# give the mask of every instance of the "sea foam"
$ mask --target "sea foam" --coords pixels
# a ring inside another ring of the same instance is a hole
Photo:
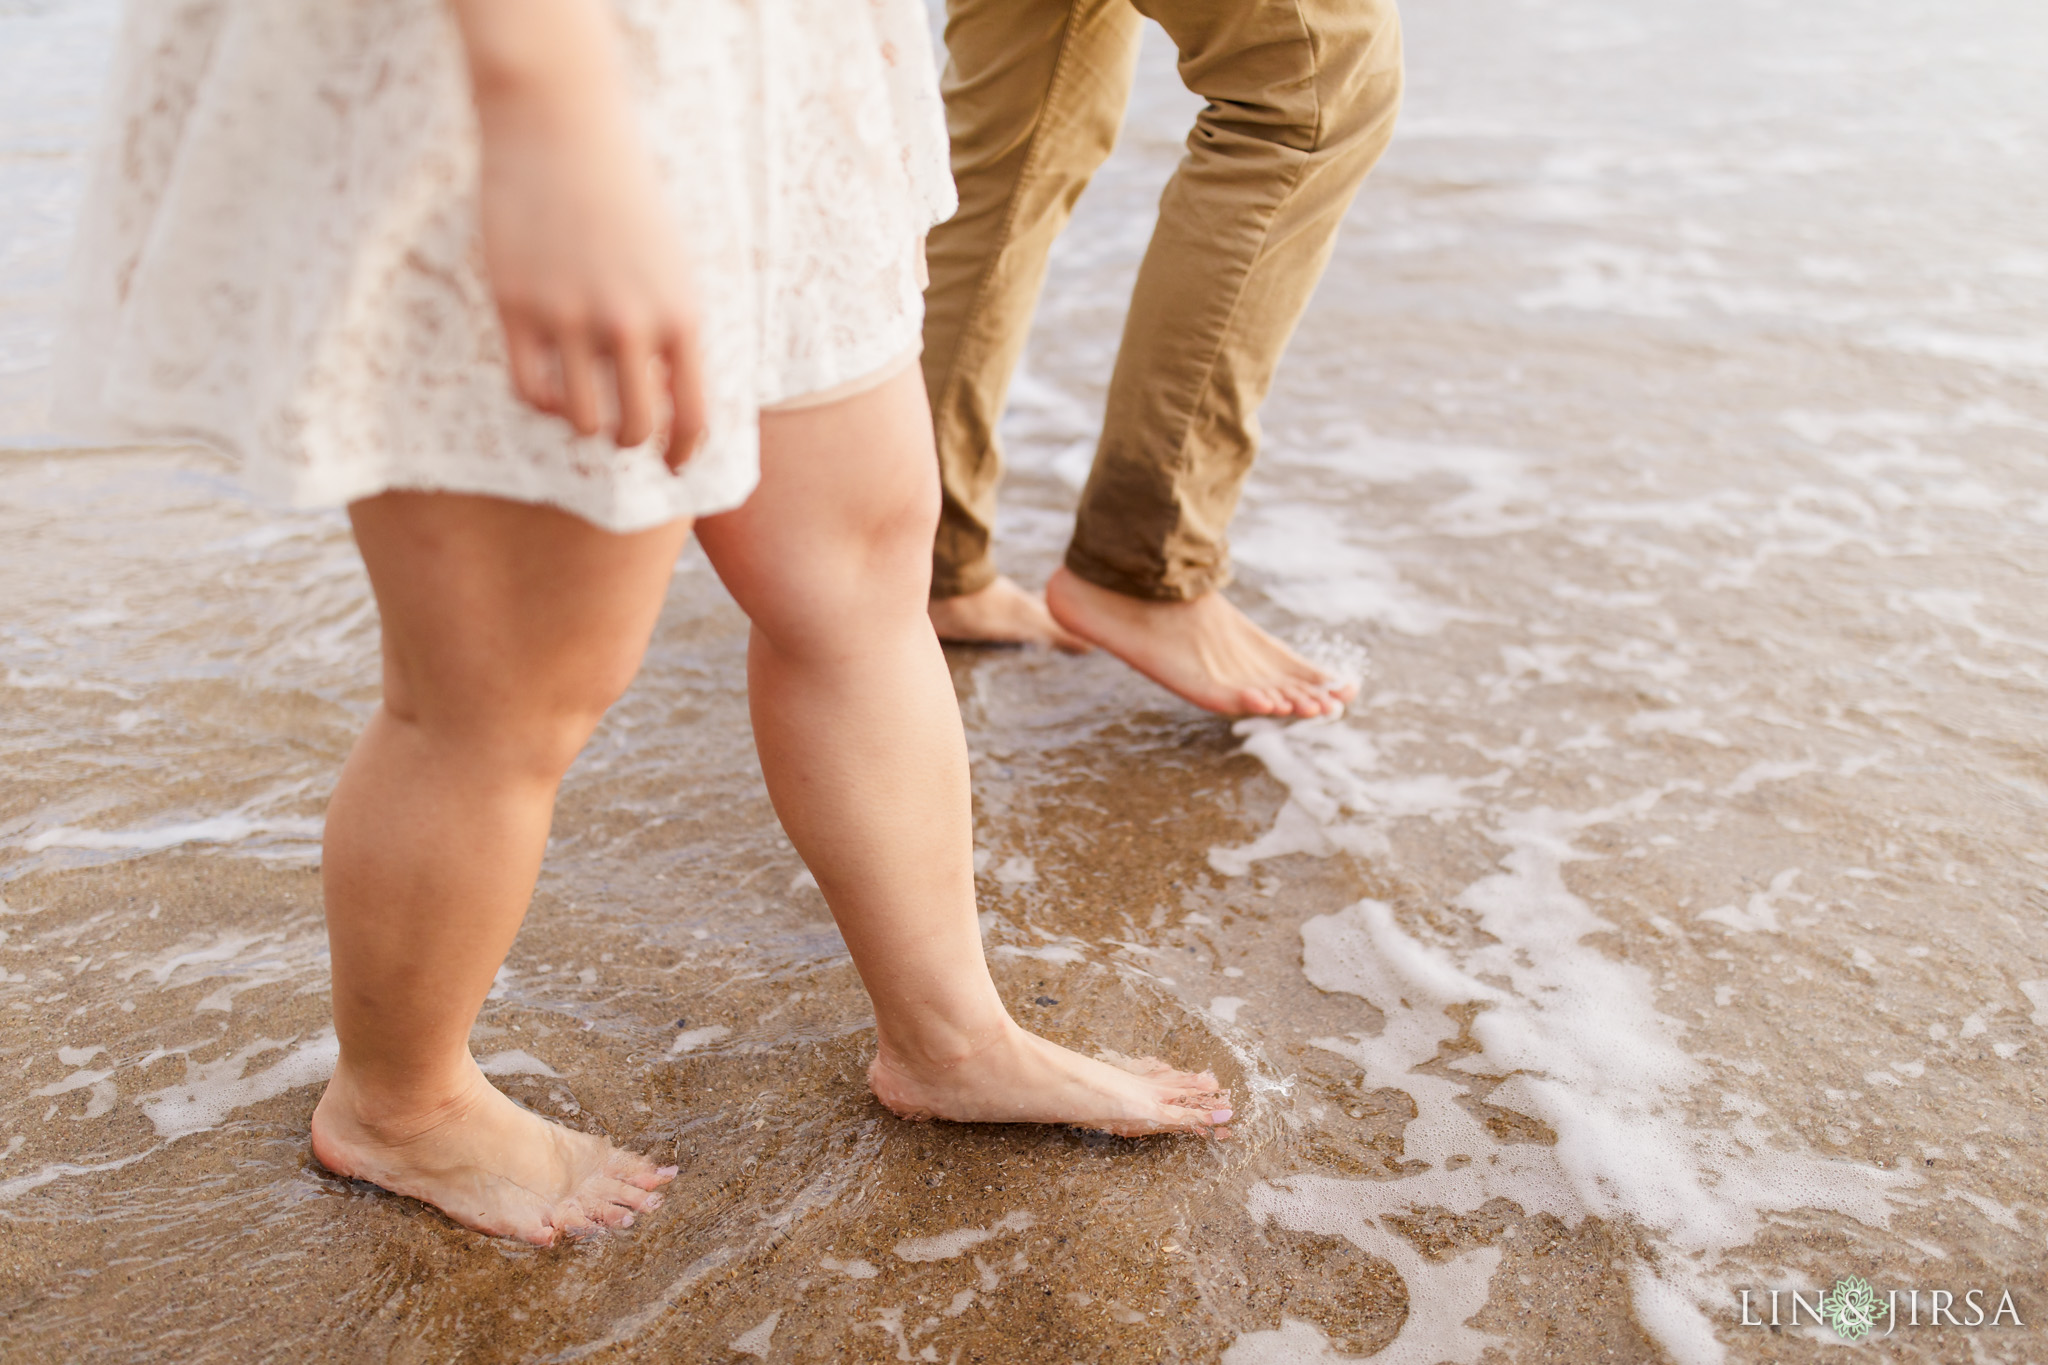
[[[1407,932],[1391,906],[1371,898],[1303,923],[1303,972],[1318,989],[1368,1000],[1384,1018],[1379,1030],[1311,1040],[1361,1067],[1360,1088],[1406,1091],[1417,1108],[1405,1131],[1405,1156],[1430,1168],[1398,1180],[1356,1181],[1309,1173],[1264,1183],[1250,1195],[1251,1214],[1299,1230],[1341,1235],[1393,1264],[1409,1285],[1410,1318],[1379,1362],[1475,1361],[1496,1339],[1463,1324],[1485,1304],[1500,1252],[1483,1247],[1442,1263],[1426,1260],[1385,1221],[1419,1208],[1471,1212],[1495,1197],[1575,1225],[1589,1214],[1644,1230],[1657,1252],[1627,1269],[1636,1319],[1676,1361],[1701,1365],[1723,1358],[1705,1307],[1724,1293],[1717,1272],[1726,1254],[1754,1240],[1768,1213],[1818,1208],[1884,1227],[1910,1175],[1793,1150],[1741,1109],[1719,1127],[1701,1124],[1695,1102],[1715,1076],[1680,1045],[1683,1025],[1657,1011],[1650,974],[1588,941],[1615,928],[1565,883],[1564,865],[1593,858],[1573,842],[1583,832],[1640,818],[1676,790],[1699,790],[1683,781],[1582,811],[1541,806],[1488,812],[1486,837],[1499,848],[1498,867],[1451,898],[1486,939],[1475,946],[1450,947]],[[1381,799],[1372,738],[1347,725],[1295,726],[1241,722],[1246,747],[1289,792],[1270,832],[1249,846],[1212,850],[1211,865],[1230,873],[1290,851],[1324,856],[1384,848],[1387,820],[1430,812]],[[1498,1141],[1460,1102],[1471,1086],[1417,1070],[1460,1032],[1451,1010],[1475,1008],[1469,1033],[1483,1048],[1450,1067],[1494,1085],[1486,1102],[1539,1120],[1556,1134],[1555,1144]],[[1722,916],[1764,919],[1766,907],[1790,894],[1794,877],[1780,874],[1760,906]],[[1265,1340],[1278,1349],[1279,1334],[1249,1334],[1230,1360],[1262,1361]],[[1439,787],[1446,809],[1465,812],[1468,779]]]

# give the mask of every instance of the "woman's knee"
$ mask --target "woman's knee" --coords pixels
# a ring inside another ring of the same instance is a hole
[[[436,494],[389,494],[352,505],[351,514],[382,614],[386,712],[451,753],[558,776],[635,674],[688,525],[679,524],[618,536],[556,509],[489,498]]]
[[[871,502],[811,536],[800,537],[783,550],[754,556],[735,593],[758,631],[778,649],[790,654],[840,653],[843,646],[882,634],[895,625],[924,620],[930,590],[933,540],[937,522],[936,478],[928,498],[922,494]]]
[[[623,695],[636,673],[640,652],[599,648],[562,651],[560,657],[540,662],[452,657],[387,659],[384,710],[437,748],[535,780],[555,781],[567,770],[613,704]]]

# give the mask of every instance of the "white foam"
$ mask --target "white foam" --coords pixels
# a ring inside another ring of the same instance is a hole
[[[708,1025],[680,1032],[672,1043],[668,1053],[673,1056],[690,1053],[729,1035],[731,1031],[727,1025]]]
[[[964,1228],[923,1238],[907,1239],[896,1244],[893,1251],[901,1260],[916,1263],[955,1258],[1008,1232],[1022,1231],[1033,1226],[1037,1220],[1027,1210],[1012,1211],[987,1228]]]
[[[1270,576],[1264,590],[1290,613],[1328,624],[1375,622],[1406,635],[1434,635],[1454,621],[1479,619],[1471,612],[1432,600],[1406,582],[1392,559],[1384,552],[1358,543],[1355,525],[1337,505],[1276,500],[1260,505],[1232,534],[1232,553],[1239,561]]]
[[[0,1183],[0,1204],[7,1203],[24,1194],[69,1176],[102,1172],[121,1169],[150,1155],[150,1150],[101,1163],[87,1164],[63,1162],[47,1164],[36,1171]]]
[[[155,956],[124,964],[116,973],[123,982],[147,976],[159,990],[180,988],[212,977],[221,983],[192,1007],[198,1012],[231,1011],[237,994],[311,973],[323,974],[327,945],[324,932],[313,929],[294,935],[285,930],[251,934],[235,931],[190,936]]]
[[[1668,1254],[1630,1270],[1639,1321],[1679,1361],[1717,1361],[1721,1353],[1706,1311],[1720,1291],[1715,1277],[1723,1256],[1753,1240],[1766,1212],[1826,1209],[1881,1227],[1891,1214],[1890,1194],[1914,1177],[1788,1150],[1741,1105],[1720,1129],[1701,1126],[1689,1104],[1712,1074],[1677,1043],[1682,1026],[1659,1013],[1649,973],[1587,942],[1615,928],[1565,884],[1563,866],[1592,857],[1572,843],[1579,831],[1638,819],[1687,782],[1643,791],[1599,809],[1576,811],[1539,807],[1494,812],[1489,836],[1503,849],[1499,870],[1472,883],[1454,898],[1486,938],[1474,947],[1426,942],[1403,929],[1389,906],[1371,899],[1303,924],[1303,972],[1320,990],[1360,995],[1382,1012],[1380,1031],[1311,1040],[1362,1067],[1361,1090],[1392,1087],[1409,1094],[1418,1111],[1405,1130],[1405,1156],[1430,1168],[1399,1180],[1358,1182],[1304,1175],[1253,1192],[1252,1209],[1295,1228],[1339,1233],[1409,1272],[1410,1304],[1436,1304],[1389,1348],[1416,1333],[1415,1355],[1383,1358],[1472,1360],[1489,1339],[1462,1324],[1484,1301],[1493,1263],[1467,1255],[1445,1265],[1424,1262],[1383,1220],[1414,1206],[1470,1211],[1496,1196],[1573,1223],[1590,1214],[1642,1228]],[[1313,829],[1327,853],[1383,837],[1388,820],[1346,797],[1360,781],[1343,760],[1374,752],[1327,729],[1246,726],[1247,746],[1290,791],[1275,828],[1303,852]],[[1460,1103],[1469,1088],[1451,1077],[1414,1071],[1459,1032],[1447,1008],[1477,1005],[1470,1032],[1483,1050],[1454,1064],[1456,1071],[1503,1079],[1487,1102],[1536,1117],[1556,1134],[1555,1146],[1498,1142]],[[1743,912],[1743,927],[1774,928],[1781,903],[1801,899],[1788,869]],[[1261,854],[1257,847],[1212,851],[1211,859],[1246,867]]]
[[[533,1075],[557,1079],[561,1074],[546,1063],[523,1050],[515,1050],[495,1052],[478,1060],[479,1070],[488,1075]]]
[[[267,934],[246,935],[230,931],[219,934],[209,944],[187,940],[155,958],[125,966],[117,973],[124,982],[144,974],[149,975],[158,987],[164,987],[183,967],[204,966],[234,961],[249,947],[269,941],[273,935]]]
[[[1945,359],[2007,372],[2048,369],[2048,343],[2037,336],[1994,336],[1946,331],[1919,325],[1900,325],[1888,329],[1877,341],[1884,348]]]
[[[2030,1022],[2039,1025],[2048,1025],[2048,979],[2024,981],[2018,983],[2020,989],[2034,1007],[2030,1015]]]
[[[778,1309],[761,1322],[729,1343],[730,1349],[737,1353],[767,1359],[770,1353],[770,1343],[783,1311]]]
[[[1502,786],[1510,775],[1505,768],[1476,778],[1429,773],[1376,776],[1387,766],[1370,732],[1341,722],[1342,717],[1288,724],[1261,718],[1238,721],[1233,732],[1244,739],[1244,751],[1258,757],[1289,789],[1290,797],[1271,828],[1247,846],[1210,848],[1208,863],[1223,876],[1242,876],[1259,860],[1294,853],[1325,856],[1344,851],[1368,857],[1385,851],[1384,823],[1397,818],[1422,817],[1440,821],[1477,807],[1470,792]]]
[[[1723,734],[1706,726],[1703,712],[1697,707],[1637,713],[1625,722],[1624,729],[1629,735],[1668,734],[1693,739],[1720,748],[1731,747],[1731,741]]]
[[[1231,996],[1218,996],[1211,1000],[1208,1010],[1210,1014],[1226,1023],[1236,1024],[1238,1012],[1248,1003],[1245,999]]]
[[[112,1069],[98,1071],[84,1070],[77,1071],[57,1082],[33,1090],[29,1093],[38,1097],[54,1097],[82,1089],[90,1090],[87,1104],[83,1112],[75,1116],[79,1120],[98,1118],[112,1111],[117,1098],[117,1088],[111,1078],[114,1073]],[[87,1054],[98,1052],[104,1049],[93,1048]],[[62,1049],[67,1052],[85,1050]]]
[[[1905,604],[1945,622],[1969,630],[1985,645],[2016,647],[2040,653],[2048,653],[2048,641],[2017,635],[1981,621],[1977,613],[1983,601],[1983,593],[1967,590],[1926,589],[1888,595],[1887,607],[1897,612]]]
[[[182,1082],[142,1096],[138,1102],[161,1138],[171,1140],[219,1126],[236,1110],[282,1095],[293,1089],[326,1080],[338,1059],[338,1043],[331,1029],[297,1044],[261,1038],[212,1063],[187,1062],[187,1076]],[[286,1048],[286,1056],[262,1071],[245,1075],[251,1059]]]
[[[1764,783],[1785,781],[1817,771],[1820,765],[1811,759],[1777,762],[1763,761],[1752,764],[1719,791],[1721,796],[1736,796],[1751,793]]]
[[[1598,242],[1577,245],[1553,258],[1560,275],[1551,286],[1521,293],[1515,301],[1525,310],[1540,311],[1557,308],[1655,318],[1681,318],[1688,314],[1687,302],[1698,294],[1692,283],[1671,273],[1672,260],[1633,248]],[[1701,263],[1696,258],[1689,263],[1696,267]]]
[[[1719,923],[1738,932],[1782,933],[1784,928],[1779,921],[1780,899],[1810,904],[1812,897],[1790,891],[1801,870],[1795,868],[1780,872],[1774,877],[1767,890],[1753,894],[1743,908],[1727,905],[1703,911],[1694,917],[1698,920]]]
[[[1867,410],[1850,413],[1834,413],[1795,409],[1782,413],[1780,419],[1786,426],[1804,439],[1817,445],[1828,445],[1844,434],[1883,437],[1893,437],[1929,434],[1938,429],[1934,419],[1927,413],[1896,410]]]
[[[1425,1259],[1407,1239],[1384,1224],[1384,1216],[1422,1206],[1441,1206],[1468,1213],[1472,1207],[1448,1204],[1415,1188],[1387,1199],[1389,1182],[1341,1180],[1312,1174],[1254,1186],[1246,1205],[1253,1218],[1262,1223],[1270,1219],[1294,1230],[1341,1236],[1368,1253],[1391,1263],[1407,1285],[1408,1313],[1395,1340],[1371,1358],[1379,1365],[1471,1365],[1489,1349],[1506,1345],[1499,1336],[1469,1327],[1467,1321],[1485,1307],[1502,1252],[1494,1247],[1475,1248],[1442,1263]],[[1251,1354],[1225,1359],[1280,1360],[1287,1356],[1257,1353],[1261,1346],[1254,1335]]]
[[[2018,1220],[2015,1209],[1990,1198],[1962,1190],[1950,1190],[1947,1198],[1969,1204],[1993,1224],[2016,1233],[2024,1233],[2024,1229]]]
[[[559,1361],[585,1360],[623,1343],[632,1341],[649,1326],[668,1317],[676,1302],[709,1273],[733,1259],[736,1253],[729,1245],[714,1248],[689,1264],[656,1295],[636,1311],[614,1321],[604,1335],[592,1341],[558,1351],[552,1358]]]
[[[239,815],[223,815],[185,823],[134,830],[105,831],[66,826],[54,828],[30,837],[22,845],[25,851],[36,852],[56,847],[101,851],[150,852],[192,843],[233,844],[264,836],[282,836],[295,839],[319,840],[323,829],[322,820],[284,817],[256,818]]]
[[[1031,947],[1012,945],[998,945],[990,951],[992,956],[1002,958],[1022,958],[1039,960],[1059,964],[1076,964],[1088,961],[1087,953],[1077,948],[1063,943]]]
[[[822,1269],[839,1273],[853,1279],[862,1280],[876,1278],[881,1273],[873,1264],[863,1259],[843,1261],[828,1257],[820,1258],[819,1264]]]
[[[1311,1323],[1283,1316],[1281,1326],[1276,1329],[1244,1333],[1237,1337],[1221,1356],[1222,1365],[1337,1365],[1357,1358],[1336,1352],[1325,1334]]]

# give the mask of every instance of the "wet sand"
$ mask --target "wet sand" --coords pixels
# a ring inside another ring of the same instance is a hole
[[[12,1359],[1227,1361],[1802,1361],[1851,1357],[1828,1327],[1744,1325],[1740,1293],[1817,1292],[1854,1273],[1886,1289],[2010,1291],[2021,1324],[1900,1324],[1873,1359],[2048,1361],[2048,1160],[2042,1149],[2048,1016],[2048,461],[2048,17],[1984,0],[1651,12],[1613,0],[1413,7],[1404,133],[1361,200],[1265,417],[1268,448],[1237,525],[1238,601],[1363,677],[1361,701],[1337,723],[1234,726],[1184,707],[1107,660],[988,650],[951,656],[973,756],[984,926],[996,975],[1020,1020],[1063,1043],[1214,1066],[1242,1101],[1230,1144],[902,1123],[866,1095],[867,1006],[817,891],[776,828],[750,751],[739,616],[694,552],[683,561],[645,673],[569,778],[540,892],[474,1039],[497,1081],[528,1106],[680,1164],[668,1203],[629,1233],[543,1251],[491,1242],[312,1162],[305,1127],[331,1056],[317,870],[319,812],[376,688],[374,616],[341,518],[252,508],[203,452],[68,450],[36,416],[64,235],[106,7],[54,2],[0,7],[0,704],[0,1357]],[[1040,582],[1060,551],[1136,260],[1192,106],[1154,40],[1124,143],[1062,245],[1008,430],[1007,566]]]

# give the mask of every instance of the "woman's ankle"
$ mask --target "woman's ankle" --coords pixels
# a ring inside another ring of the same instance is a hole
[[[878,1063],[916,1074],[929,1074],[952,1070],[1012,1041],[1023,1031],[999,1005],[994,1011],[970,1023],[959,1023],[937,1018],[914,1018],[895,1025],[878,1025]]]
[[[460,1063],[426,1072],[410,1070],[398,1077],[351,1065],[345,1058],[338,1065],[316,1110],[316,1120],[324,1110],[329,1118],[345,1122],[380,1143],[403,1144],[472,1110],[489,1085],[466,1052]]]

